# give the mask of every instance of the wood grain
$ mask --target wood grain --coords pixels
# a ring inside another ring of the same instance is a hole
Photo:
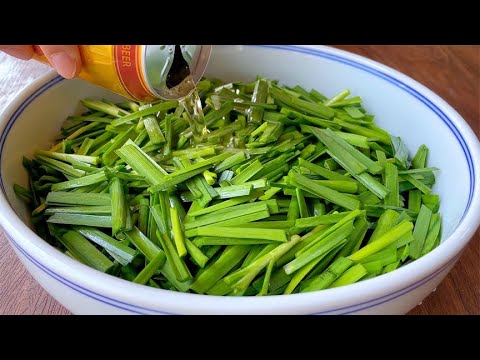
[[[480,131],[480,46],[388,46],[342,45],[336,47],[362,55],[385,64],[408,75],[434,91],[455,108],[467,121],[479,137]],[[433,294],[426,298],[424,302],[409,313],[414,315],[429,314],[480,314],[480,231],[478,231],[454,268]],[[0,314],[70,314],[67,310],[46,293],[35,281],[19,261],[0,230]],[[0,111],[25,86],[49,69],[44,65],[33,62],[23,62],[0,53]]]

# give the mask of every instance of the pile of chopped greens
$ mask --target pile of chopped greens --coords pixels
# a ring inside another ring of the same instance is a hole
[[[437,168],[427,167],[428,148],[422,144],[411,159],[402,140],[381,129],[362,105],[362,99],[347,90],[329,98],[314,90],[308,91],[301,87],[280,86],[278,82],[259,77],[251,83],[226,83],[204,78],[197,86],[208,130],[201,144],[194,143],[189,115],[177,101],[160,101],[149,104],[131,102],[117,103],[88,99],[81,101],[88,111],[79,116],[71,116],[64,123],[54,145],[48,150],[38,150],[32,159],[24,158],[23,164],[29,175],[28,188],[15,184],[14,190],[31,208],[34,227],[39,235],[69,256],[97,270],[137,283],[175,291],[214,295],[271,295],[307,292],[347,285],[392,271],[428,253],[438,245],[441,237],[439,197],[431,193]]]

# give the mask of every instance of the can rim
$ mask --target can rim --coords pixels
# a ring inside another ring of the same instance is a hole
[[[193,83],[185,78],[179,85],[171,89],[168,88],[162,74],[167,74],[171,67],[173,62],[173,50],[175,45],[143,45],[142,54],[142,68],[145,82],[152,94],[159,98],[169,100],[176,100],[185,97],[194,89],[194,85],[199,82],[205,71],[211,55],[212,45],[194,45],[195,50],[190,62],[189,66]],[[182,48],[182,54],[185,54],[183,49],[192,45],[180,45]],[[183,87],[187,89],[182,91],[177,90]]]

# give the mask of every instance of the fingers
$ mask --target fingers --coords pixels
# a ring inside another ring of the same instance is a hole
[[[72,78],[78,75],[81,69],[81,59],[79,50],[77,45],[40,45],[41,50],[46,57],[50,63],[57,71],[60,75],[66,78]]]
[[[0,50],[10,55],[23,60],[28,60],[32,58],[34,51],[38,54],[43,53],[52,66],[56,69],[59,74],[66,78],[71,78],[77,76],[81,69],[81,56],[77,45],[41,45],[39,46],[35,45],[35,50],[32,45],[0,45]]]
[[[33,54],[33,47],[30,45],[0,45],[0,51],[2,51],[10,55],[23,60],[28,60],[32,58]]]

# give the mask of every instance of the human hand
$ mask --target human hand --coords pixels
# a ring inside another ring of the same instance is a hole
[[[28,60],[32,58],[34,54],[41,55],[45,55],[50,64],[55,68],[60,75],[66,78],[72,78],[78,75],[81,69],[81,59],[79,50],[77,45],[0,45],[0,50],[7,54],[23,60]]]

